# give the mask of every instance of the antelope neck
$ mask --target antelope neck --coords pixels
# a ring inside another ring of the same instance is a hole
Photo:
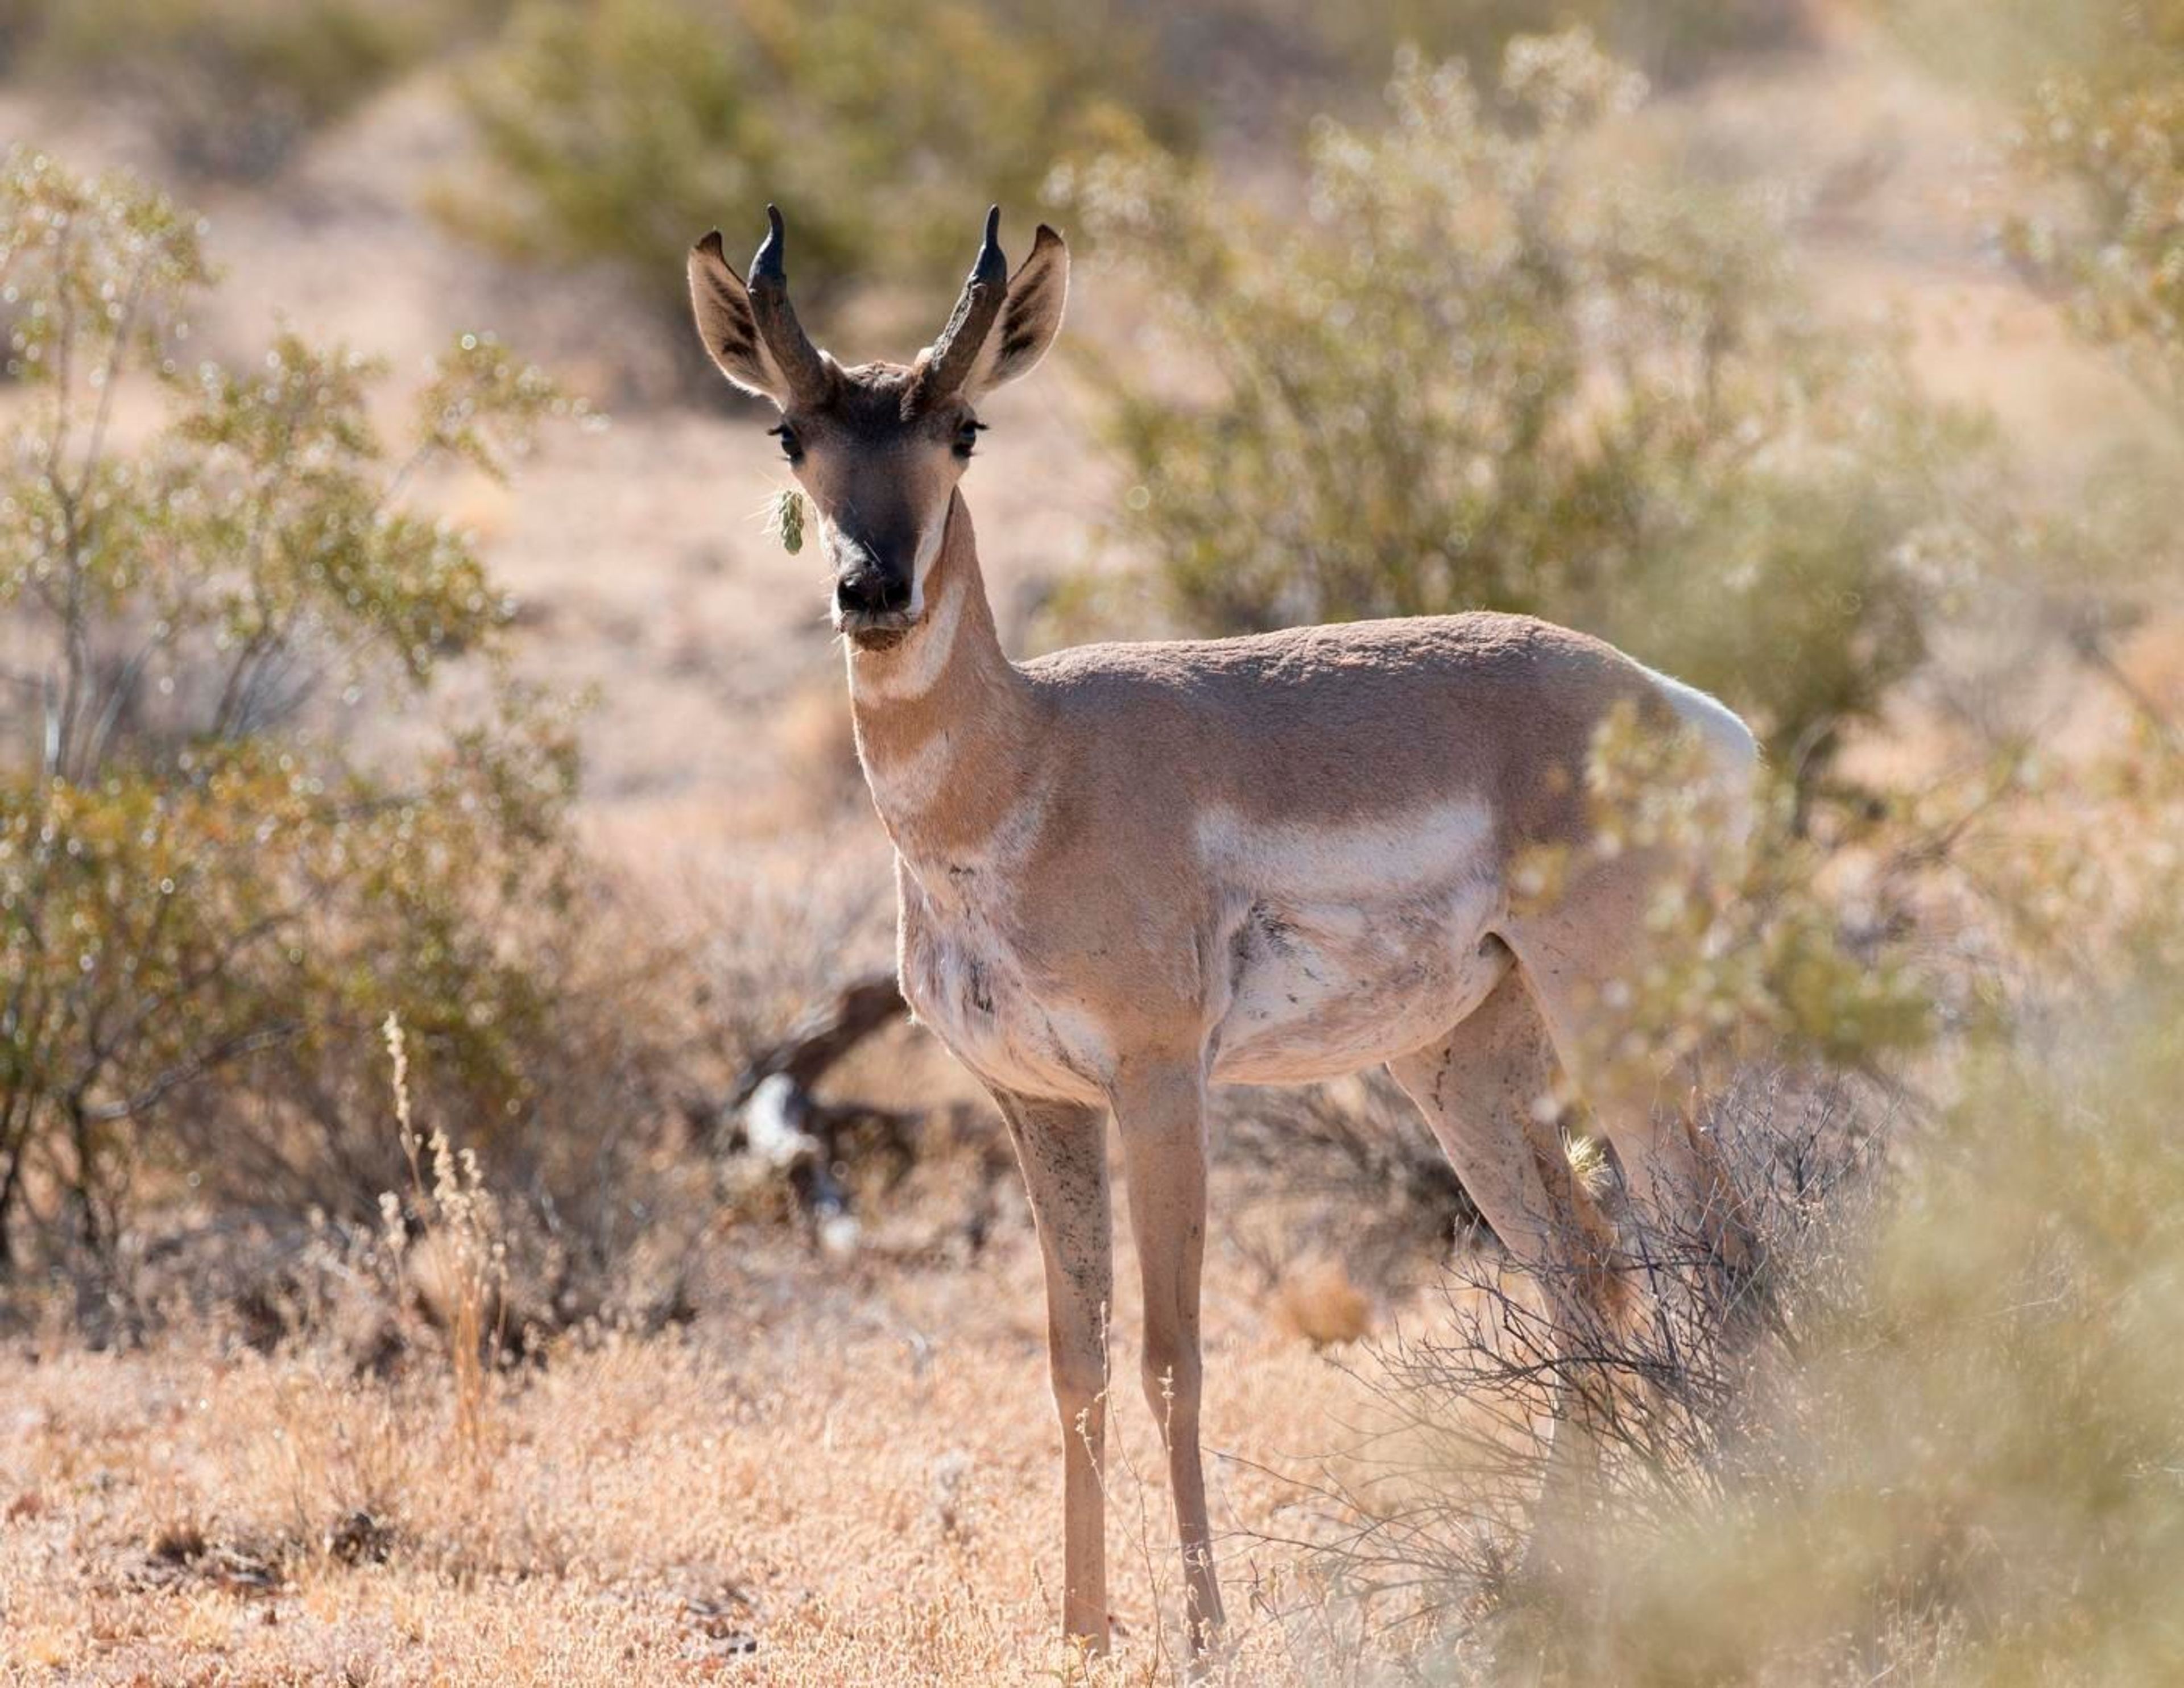
[[[959,493],[952,493],[940,548],[923,584],[924,614],[905,638],[885,650],[849,647],[849,675],[857,749],[877,810],[899,852],[913,863],[940,865],[985,843],[1018,810],[1036,763],[1039,713],[1028,682],[1003,652],[979,568],[975,535],[967,509]]]

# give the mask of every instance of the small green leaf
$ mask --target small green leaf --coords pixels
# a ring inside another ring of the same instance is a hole
[[[792,555],[800,554],[804,543],[805,515],[804,496],[800,490],[792,487],[783,489],[775,499],[768,529],[777,537],[785,551]]]

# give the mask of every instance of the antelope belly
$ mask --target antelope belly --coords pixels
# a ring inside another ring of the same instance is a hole
[[[1472,1012],[1507,967],[1506,950],[1485,936],[1500,905],[1493,865],[1493,815],[1479,799],[1454,794],[1412,809],[1331,826],[1272,822],[1217,807],[1201,815],[1196,827],[1200,858],[1223,893],[1223,919],[1211,956],[1228,958],[1227,1000],[1217,1013],[1215,1078],[1233,1082],[1294,1083],[1340,1075],[1421,1047]]]
[[[1218,1082],[1280,1084],[1313,1081],[1353,1072],[1431,1043],[1475,1010],[1510,966],[1507,951],[1486,933],[1495,901],[1485,886],[1468,884],[1389,901],[1329,904],[1255,900],[1245,908],[1229,935],[1229,1000],[1218,1023],[1214,1076]]]

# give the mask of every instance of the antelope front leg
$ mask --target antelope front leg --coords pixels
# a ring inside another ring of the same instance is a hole
[[[1106,1317],[1112,1287],[1111,1223],[1104,1110],[994,1092],[1017,1153],[1043,1253],[1048,1311],[1050,1377],[1063,1437],[1065,1557],[1063,1609],[1065,1634],[1098,1654],[1107,1651],[1109,1630],[1106,1584],[1103,1481]]]
[[[1124,1145],[1128,1197],[1144,1290],[1143,1377],[1148,1401],[1166,1442],[1185,1579],[1189,1633],[1193,1652],[1203,1653],[1225,1621],[1214,1565],[1200,1443],[1201,1369],[1200,1323],[1201,1279],[1206,1217],[1206,1162],[1203,1082],[1195,1061],[1127,1074],[1117,1085],[1113,1099]]]

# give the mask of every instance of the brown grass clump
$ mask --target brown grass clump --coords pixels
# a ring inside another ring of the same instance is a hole
[[[1338,1260],[1319,1257],[1302,1261],[1284,1276],[1276,1295],[1276,1316],[1282,1329],[1318,1347],[1357,1342],[1368,1334],[1373,1325],[1371,1302]]]
[[[443,1334],[452,1383],[458,1440],[473,1467],[482,1471],[488,1366],[501,1344],[507,1265],[505,1244],[499,1234],[496,1206],[472,1150],[454,1151],[443,1128],[437,1125],[421,1143],[411,1111],[407,1053],[400,1019],[390,1012],[383,1029],[393,1067],[393,1095],[400,1140],[410,1174],[410,1201],[423,1240],[413,1252],[400,1199],[390,1192],[382,1197],[387,1252],[415,1287],[420,1300]],[[428,1148],[432,1167],[429,1184],[421,1155]]]

